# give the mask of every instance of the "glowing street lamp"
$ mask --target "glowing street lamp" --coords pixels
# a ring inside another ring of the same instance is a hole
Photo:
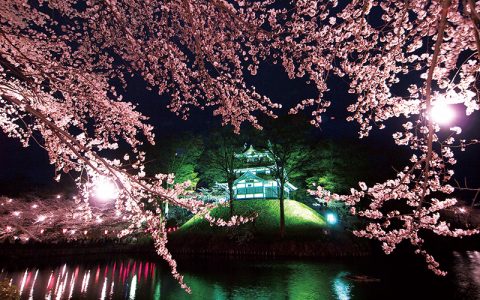
[[[456,113],[452,105],[465,103],[465,100],[470,96],[458,93],[454,90],[449,90],[448,92],[436,94],[430,110],[429,117],[436,123],[440,125],[445,125],[453,121],[456,116]]]
[[[455,117],[455,112],[452,107],[448,104],[444,102],[436,102],[432,107],[430,112],[430,116],[435,123],[442,125],[449,124]]]
[[[109,179],[105,177],[98,177],[94,183],[94,187],[93,189],[95,197],[99,200],[105,202],[113,200],[117,198],[119,193],[118,189],[114,182],[113,182]]]

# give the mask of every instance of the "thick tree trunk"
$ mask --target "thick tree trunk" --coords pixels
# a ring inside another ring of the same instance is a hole
[[[234,205],[233,203],[234,199],[233,182],[229,182],[228,184],[229,192],[229,202],[230,212],[230,216],[231,218],[234,214]]]
[[[279,198],[280,204],[280,237],[283,238],[284,238],[285,234],[285,222],[284,203],[284,181],[282,180],[281,179],[280,184]]]

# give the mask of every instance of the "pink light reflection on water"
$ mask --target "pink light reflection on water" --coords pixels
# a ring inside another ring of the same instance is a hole
[[[29,300],[32,299],[33,299],[33,293],[35,284],[38,274],[39,270],[37,269],[35,273],[35,274],[30,290],[29,296]]]
[[[156,265],[156,263],[145,261],[122,260],[109,263],[101,263],[86,265],[84,263],[74,264],[68,263],[55,267],[18,269],[14,271],[5,270],[0,273],[0,280],[11,280],[12,284],[18,287],[21,295],[21,299],[76,299],[80,297],[88,299],[113,299],[125,293],[131,295],[135,295],[135,292],[132,293],[131,286],[134,281],[138,286],[148,282],[148,286],[154,286],[150,284]],[[136,297],[140,297],[137,293]]]

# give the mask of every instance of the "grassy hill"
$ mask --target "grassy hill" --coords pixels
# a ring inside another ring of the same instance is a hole
[[[218,238],[235,235],[249,235],[249,238],[255,237],[268,238],[276,238],[279,234],[279,217],[280,213],[278,200],[245,200],[241,201],[235,201],[234,206],[235,215],[251,216],[253,212],[259,213],[254,222],[246,224],[233,228],[228,228],[212,226],[205,220],[201,217],[195,216],[183,225],[173,236],[179,237],[187,235],[204,236],[214,236]],[[312,209],[302,203],[292,200],[285,200],[285,212],[286,238],[313,237],[318,236],[319,232],[326,228],[327,224],[324,218]],[[229,219],[229,206],[221,206],[212,210],[211,215],[216,218]]]

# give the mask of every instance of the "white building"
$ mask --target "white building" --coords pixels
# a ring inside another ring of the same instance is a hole
[[[236,169],[235,170],[238,177],[234,183],[234,196],[236,200],[253,199],[275,199],[279,198],[279,185],[276,178],[271,175],[272,163],[272,159],[269,153],[265,151],[257,151],[251,145],[244,152],[235,155],[241,162],[245,164],[245,167]],[[297,190],[297,188],[287,181],[284,187],[284,194],[286,199],[289,199],[293,191]],[[221,186],[227,187],[227,183],[220,183]]]

